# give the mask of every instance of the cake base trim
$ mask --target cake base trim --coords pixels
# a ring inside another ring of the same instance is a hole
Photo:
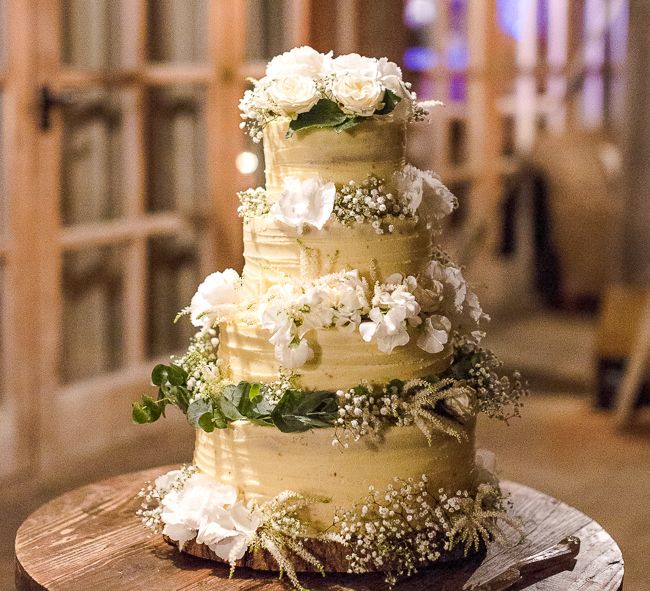
[[[297,573],[306,571],[362,573],[383,572],[387,583],[392,586],[399,578],[411,576],[421,567],[461,554],[465,556],[479,552],[492,541],[504,540],[504,525],[519,529],[517,521],[507,514],[508,501],[494,478],[486,473],[473,490],[428,491],[428,477],[401,479],[396,478],[381,491],[369,486],[367,496],[348,508],[339,508],[330,527],[317,528],[309,521],[309,507],[328,499],[306,496],[294,491],[285,491],[264,502],[247,502],[235,487],[222,484],[198,472],[195,466],[186,466],[163,475],[140,492],[145,501],[138,514],[146,525],[188,553],[230,564],[232,574],[238,565],[285,573],[296,589],[302,589]]]

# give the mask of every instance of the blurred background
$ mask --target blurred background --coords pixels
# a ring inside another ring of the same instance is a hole
[[[0,0],[0,479],[0,589],[11,587],[13,535],[21,520],[41,502],[75,485],[129,470],[190,459],[193,433],[180,414],[144,428],[130,424],[130,404],[147,386],[151,366],[183,348],[191,332],[189,322],[171,323],[177,311],[187,305],[202,277],[213,270],[242,266],[241,223],[235,214],[237,189],[263,184],[263,154],[239,129],[238,102],[251,77],[260,77],[270,56],[306,43],[322,51],[386,56],[400,64],[421,99],[441,99],[431,124],[414,126],[409,141],[410,160],[419,167],[435,169],[459,198],[460,206],[447,227],[446,244],[481,287],[483,305],[494,317],[488,344],[511,366],[528,375],[533,391],[521,418],[507,428],[482,421],[477,442],[497,452],[502,477],[516,479],[569,502],[599,521],[621,545],[626,559],[626,589],[647,589],[641,566],[650,545],[650,517],[646,505],[650,483],[650,439],[647,338],[650,328],[650,115],[650,2],[631,0]]]

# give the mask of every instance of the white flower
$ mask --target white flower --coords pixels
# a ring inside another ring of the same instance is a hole
[[[280,342],[275,345],[275,357],[283,368],[293,369],[301,367],[313,357],[313,352],[305,339],[288,342]]]
[[[200,473],[191,475],[180,490],[173,489],[164,496],[160,503],[162,520],[164,524],[163,533],[179,543],[181,548],[188,541],[196,537],[198,543],[205,543],[219,556],[226,560],[241,558],[261,521],[257,513],[249,510],[237,501],[237,491],[235,487],[220,483]],[[231,556],[231,551],[235,548],[239,550],[235,556]]]
[[[189,308],[191,320],[193,325],[201,328],[204,333],[217,323],[235,312],[240,299],[240,278],[237,272],[231,268],[221,272],[212,273],[201,283],[191,301]]]
[[[431,354],[439,353],[443,350],[449,339],[449,334],[451,330],[451,322],[447,317],[440,315],[432,315],[425,319],[423,325],[423,331],[417,341],[417,345],[423,350]]]
[[[272,205],[270,212],[273,217],[289,226],[295,227],[302,231],[304,224],[313,226],[320,230],[328,220],[333,210],[336,191],[334,183],[326,183],[317,177],[313,177],[302,181],[296,177],[289,176],[284,179],[284,186],[280,199]]]
[[[344,75],[349,74],[356,78],[361,77],[379,80],[379,63],[377,59],[362,56],[357,53],[352,53],[339,56],[326,62],[325,65],[329,72],[335,74],[340,74]]]
[[[424,183],[424,199],[422,205],[423,215],[429,219],[439,220],[452,213],[457,206],[457,199],[432,171],[422,171],[421,175]]]
[[[369,314],[370,321],[364,322],[359,326],[360,333],[364,341],[369,342],[376,341],[379,350],[385,353],[391,353],[395,347],[404,345],[408,343],[410,338],[406,328],[405,317],[405,312],[403,308],[396,307],[384,313],[378,308],[372,308]]]
[[[332,51],[326,54],[322,54],[308,46],[304,46],[294,48],[284,53],[273,58],[268,64],[266,70],[266,76],[274,78],[280,78],[293,75],[297,75],[306,76],[314,78],[318,77],[328,68],[327,63],[331,60]]]
[[[402,79],[402,70],[393,62],[382,56],[377,62],[378,78],[382,85],[396,94],[402,97],[406,95],[406,91]]]
[[[376,341],[380,351],[390,354],[395,347],[407,344],[410,338],[407,329],[407,325],[415,326],[421,322],[419,317],[420,307],[411,291],[417,287],[417,283],[414,278],[410,276],[403,280],[401,275],[397,274],[387,278],[384,285],[377,284],[372,302],[373,307],[369,313],[369,320],[360,324],[359,331],[364,341],[369,342]]]
[[[407,164],[393,174],[393,183],[404,206],[414,214],[417,210],[422,202],[423,190],[423,186],[422,171],[411,165]]]
[[[345,113],[364,116],[371,116],[382,104],[385,88],[373,77],[359,76],[355,74],[346,74],[335,77],[330,83],[329,88],[333,96],[340,104],[341,108]]]
[[[473,391],[467,387],[456,387],[449,393],[452,394],[443,400],[443,404],[448,411],[462,423],[466,423],[474,413],[474,398],[472,394]]]
[[[298,114],[309,111],[316,103],[320,99],[320,94],[313,79],[309,77],[300,75],[292,75],[272,80],[266,89],[269,97],[276,106],[287,116],[295,119]]]

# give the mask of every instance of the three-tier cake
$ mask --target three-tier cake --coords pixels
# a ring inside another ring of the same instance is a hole
[[[244,222],[244,268],[241,276],[232,269],[208,275],[185,311],[198,331],[186,354],[154,369],[151,380],[159,389],[158,398],[145,397],[133,407],[134,421],[143,423],[158,420],[168,403],[179,407],[197,429],[194,463],[163,476],[143,490],[142,520],[183,549],[229,563],[284,571],[297,586],[296,570],[384,572],[389,582],[447,556],[478,551],[500,533],[500,524],[509,520],[498,483],[490,471],[490,455],[474,452],[474,428],[478,413],[505,420],[519,413],[519,399],[526,391],[519,378],[499,375],[497,358],[479,345],[486,316],[461,267],[437,244],[445,218],[458,203],[433,172],[419,170],[405,162],[407,126],[426,120],[434,103],[419,103],[394,62],[351,54],[335,57],[302,46],[275,58],[241,101],[243,124],[255,141],[264,142],[266,186],[241,192],[239,212]]]

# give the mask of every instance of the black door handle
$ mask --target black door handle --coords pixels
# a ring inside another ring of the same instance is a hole
[[[54,92],[49,86],[45,85],[39,89],[38,103],[39,105],[39,126],[41,130],[46,131],[50,129],[51,125],[51,112],[54,107],[60,107],[72,104],[77,100],[77,94],[72,92]]]

